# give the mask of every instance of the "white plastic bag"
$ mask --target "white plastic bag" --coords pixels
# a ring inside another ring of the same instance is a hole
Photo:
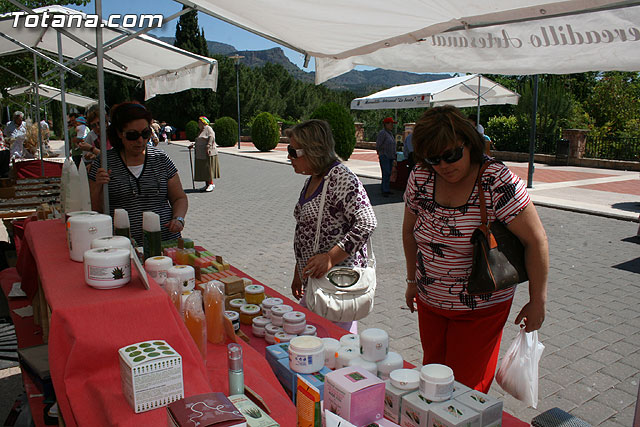
[[[512,343],[503,358],[496,376],[496,380],[503,390],[529,406],[536,408],[538,400],[538,366],[540,358],[544,349],[544,345],[538,341],[538,336],[537,331],[526,333],[523,327],[521,328],[518,335]]]

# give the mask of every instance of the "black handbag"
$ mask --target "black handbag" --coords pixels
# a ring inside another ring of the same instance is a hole
[[[471,273],[468,281],[467,292],[471,295],[481,295],[490,294],[496,291],[508,288],[528,280],[524,256],[524,247],[518,238],[502,223],[498,221],[489,222],[486,210],[486,203],[481,182],[482,174],[491,162],[489,161],[483,164],[478,173],[477,181],[481,218],[481,224],[473,233],[471,239],[473,246],[473,256]]]

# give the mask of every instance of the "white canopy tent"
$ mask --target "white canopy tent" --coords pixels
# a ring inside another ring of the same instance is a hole
[[[65,99],[66,103],[86,108],[92,104],[96,104],[98,100],[88,97],[70,92],[66,91],[65,94]],[[50,99],[60,101],[61,99],[61,90],[51,86],[40,84],[38,90],[39,95]],[[33,86],[23,86],[21,87],[13,88],[7,91],[10,96],[14,96],[24,94],[34,94],[35,92]]]
[[[570,73],[613,70],[640,71],[640,51],[634,42],[640,41],[640,2],[627,0],[494,0],[487,2],[416,0],[391,1],[387,0],[329,0],[317,1],[283,0],[276,2],[265,0],[177,0],[183,3],[300,52],[308,57],[315,57],[317,84],[362,65],[414,72],[464,72],[506,74]]]
[[[520,95],[481,75],[474,74],[428,82],[407,85],[397,86],[363,97],[352,100],[350,109],[366,110],[391,108],[395,109],[402,108],[426,108],[448,104],[458,107],[467,107],[487,105],[517,104],[519,99]]]

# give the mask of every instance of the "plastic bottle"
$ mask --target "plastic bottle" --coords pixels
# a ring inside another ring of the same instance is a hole
[[[204,302],[207,326],[207,335],[208,341],[214,344],[224,343],[226,338],[224,326],[224,313],[225,309],[224,298],[224,293],[222,289],[223,284],[218,281],[210,281],[205,285]]]
[[[243,368],[242,347],[235,343],[228,344],[228,357],[229,379],[229,395],[244,394],[244,379]]]
[[[114,210],[114,235],[124,236],[131,239],[130,232],[130,222],[128,212],[124,209],[119,208]]]
[[[202,305],[202,296],[200,291],[195,291],[186,299],[184,314],[185,324],[201,354],[204,361],[206,362],[207,350],[207,330],[205,316]]]
[[[182,315],[182,302],[181,298],[182,292],[182,285],[177,279],[173,278],[166,278],[164,285],[165,290],[168,294],[178,313]]]
[[[143,240],[144,258],[145,260],[150,257],[162,255],[160,219],[158,214],[146,210],[143,214]]]

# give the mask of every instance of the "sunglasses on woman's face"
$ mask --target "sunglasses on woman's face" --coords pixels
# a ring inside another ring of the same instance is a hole
[[[146,128],[141,132],[134,130],[126,131],[124,134],[125,138],[130,141],[135,141],[139,139],[141,137],[145,140],[149,139],[152,133],[151,129],[150,128]]]
[[[460,145],[459,147],[446,151],[439,156],[430,157],[425,159],[426,163],[430,165],[435,166],[439,165],[441,161],[443,161],[449,164],[454,163],[458,161],[462,158],[463,154],[464,145]]]
[[[302,149],[296,149],[290,145],[288,145],[287,148],[288,155],[293,159],[295,159],[304,155],[304,150]]]

